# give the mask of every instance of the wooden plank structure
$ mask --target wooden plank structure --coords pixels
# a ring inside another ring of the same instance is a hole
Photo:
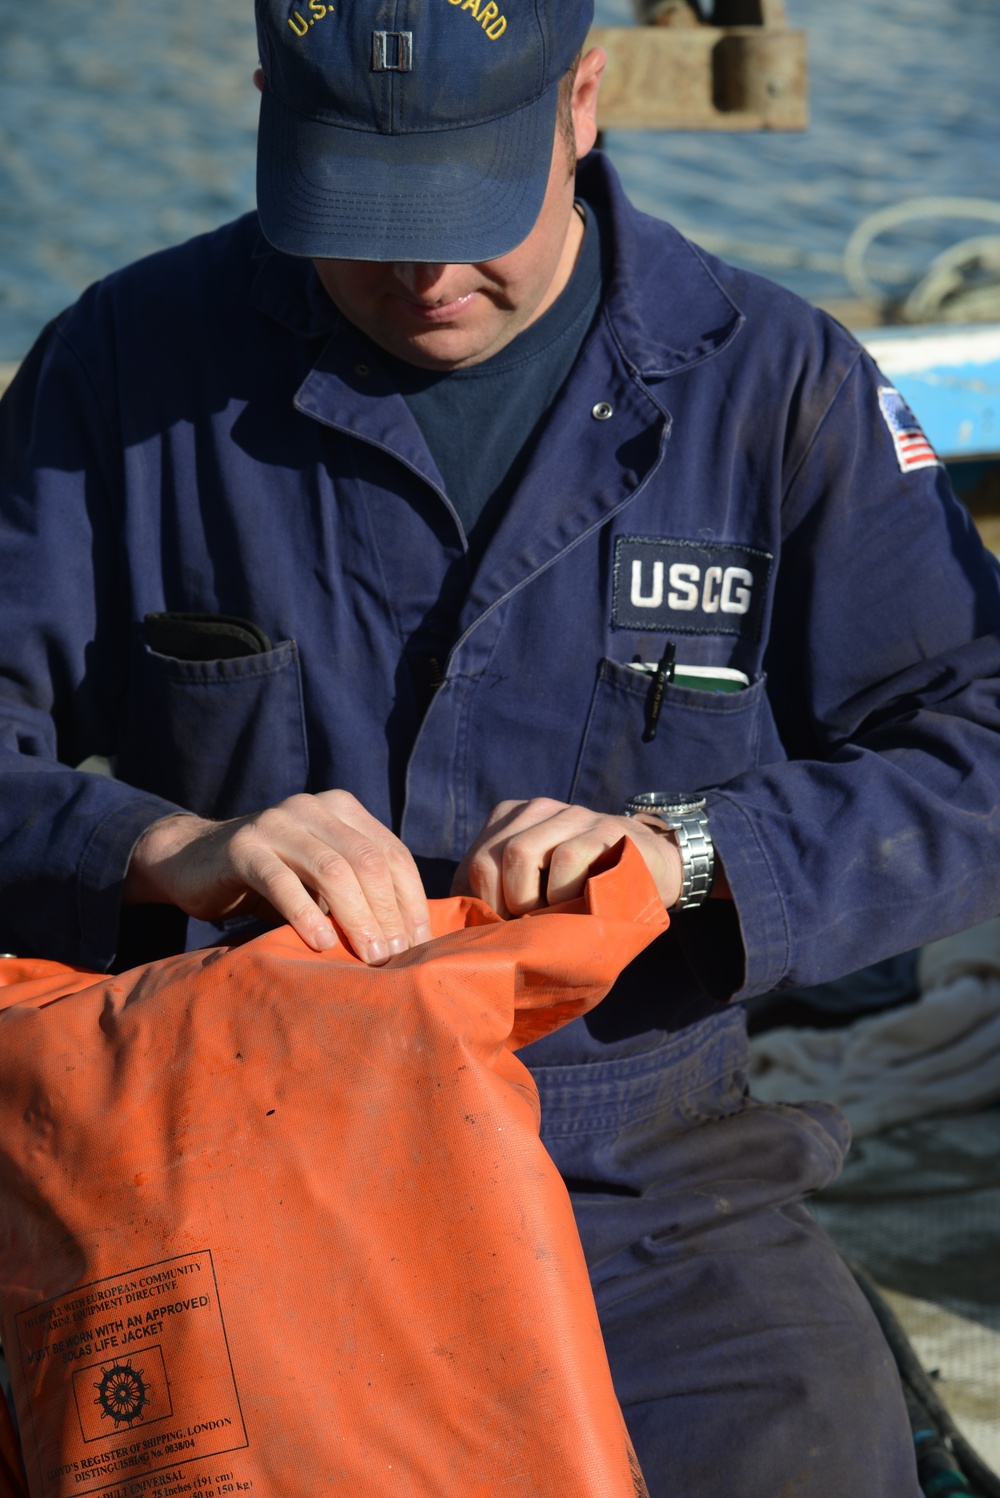
[[[599,97],[600,129],[751,131],[769,130],[794,131],[805,129],[808,123],[805,32],[787,28],[784,0],[717,0],[712,25],[700,24],[693,9],[670,0],[638,0],[641,10],[669,22],[619,27],[594,27],[587,44],[603,46],[609,58]]]

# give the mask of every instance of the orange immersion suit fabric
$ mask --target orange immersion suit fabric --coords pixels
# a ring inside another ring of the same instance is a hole
[[[110,978],[31,959],[0,962],[0,1332],[10,1367],[31,1498],[251,1493],[252,1498],[400,1495],[410,1498],[629,1498],[644,1491],[616,1401],[567,1191],[539,1139],[537,1090],[514,1050],[596,1005],[621,969],[668,924],[641,856],[623,840],[577,901],[505,922],[471,898],[432,902],[433,941],[371,971],[343,945],[317,955],[286,926],[249,942],[180,955]],[[0,1498],[21,1494],[15,1456],[0,1422]]]

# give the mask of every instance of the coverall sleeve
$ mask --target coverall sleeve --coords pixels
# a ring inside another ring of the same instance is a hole
[[[117,718],[126,682],[131,629],[119,562],[120,445],[110,409],[55,323],[44,331],[0,405],[0,641],[0,947],[22,954],[37,954],[102,970],[114,961],[122,886],[132,848],[147,825],[181,809],[107,776],[75,770],[90,755],[113,756]]]
[[[745,948],[745,969],[732,998],[827,980],[996,915],[1000,906],[1000,574],[938,464],[903,472],[878,394],[888,383],[866,355],[857,357],[787,482],[783,502],[783,535],[766,667],[774,717],[789,759],[750,770],[709,795],[711,821],[734,897]],[[726,916],[707,909],[706,920],[692,923],[684,939],[692,960],[713,966],[709,948]]]

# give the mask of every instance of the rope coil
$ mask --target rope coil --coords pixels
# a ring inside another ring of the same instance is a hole
[[[921,197],[892,205],[869,215],[855,228],[843,251],[843,273],[855,295],[904,322],[968,322],[1000,319],[1000,233],[964,239],[935,257],[922,277],[901,298],[886,291],[868,273],[865,260],[878,237],[905,224],[936,219],[981,220],[1000,226],[1000,203],[989,199],[954,197]]]

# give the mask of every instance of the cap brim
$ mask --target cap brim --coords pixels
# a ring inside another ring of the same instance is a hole
[[[258,210],[264,235],[277,249],[298,256],[369,261],[480,262],[508,253],[529,235],[542,207],[551,166],[558,88],[556,84],[534,102],[494,121],[457,129],[391,134],[345,128],[304,118],[283,104],[266,85],[262,92],[257,169]]]

